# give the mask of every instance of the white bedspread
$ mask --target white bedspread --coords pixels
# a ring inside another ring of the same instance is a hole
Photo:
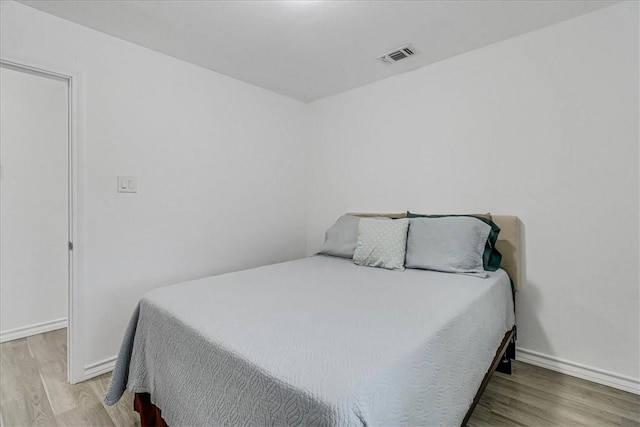
[[[150,292],[140,301],[122,348],[106,401],[112,405],[121,395],[126,383],[132,392],[148,392],[170,426],[265,425],[324,425],[413,426],[460,425],[505,333],[515,325],[509,276],[501,269],[484,278],[411,269],[400,272],[354,265],[351,261],[322,255],[308,258],[174,285]]]

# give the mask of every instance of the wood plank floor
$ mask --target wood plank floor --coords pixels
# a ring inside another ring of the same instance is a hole
[[[66,381],[66,329],[0,344],[0,425],[4,427],[27,426],[139,426],[139,418],[132,408],[132,395],[127,392],[116,406],[108,407],[101,402],[111,377],[109,373],[76,385],[69,385]],[[523,363],[515,362],[513,375],[495,373],[467,426],[565,426],[574,425],[597,426],[640,426],[640,396],[624,392]]]
[[[110,379],[110,373],[75,385],[67,384],[66,357],[66,329],[54,331],[0,344],[0,418],[2,427],[27,426],[140,426],[138,414],[133,411],[133,396],[128,391],[116,405],[109,407],[103,404],[102,400]]]

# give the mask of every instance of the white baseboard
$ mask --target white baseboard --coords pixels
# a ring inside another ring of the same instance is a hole
[[[117,357],[114,356],[98,362],[88,365],[84,368],[84,381],[103,374],[113,371]]]
[[[30,336],[64,328],[68,326],[67,318],[59,319],[22,327],[4,331],[0,331],[0,344],[5,342],[23,338]]]
[[[540,353],[530,350],[521,348],[516,350],[516,360],[526,363],[583,379],[635,394],[640,394],[640,380],[638,379],[610,372],[573,362]]]

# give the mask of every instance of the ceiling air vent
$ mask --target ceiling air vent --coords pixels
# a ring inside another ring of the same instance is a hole
[[[381,61],[390,64],[399,61],[415,54],[414,49],[410,45],[406,45],[397,49],[385,54],[378,57]]]

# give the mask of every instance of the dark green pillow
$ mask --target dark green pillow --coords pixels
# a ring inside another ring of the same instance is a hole
[[[488,237],[483,254],[483,268],[487,271],[495,271],[500,267],[502,256],[495,246],[497,241],[500,230],[499,226],[489,219],[483,216],[468,215],[462,214],[429,215],[423,214],[417,214],[407,211],[407,218],[418,218],[422,217],[431,218],[436,218],[458,216],[472,217],[484,222],[490,226],[491,230]]]

